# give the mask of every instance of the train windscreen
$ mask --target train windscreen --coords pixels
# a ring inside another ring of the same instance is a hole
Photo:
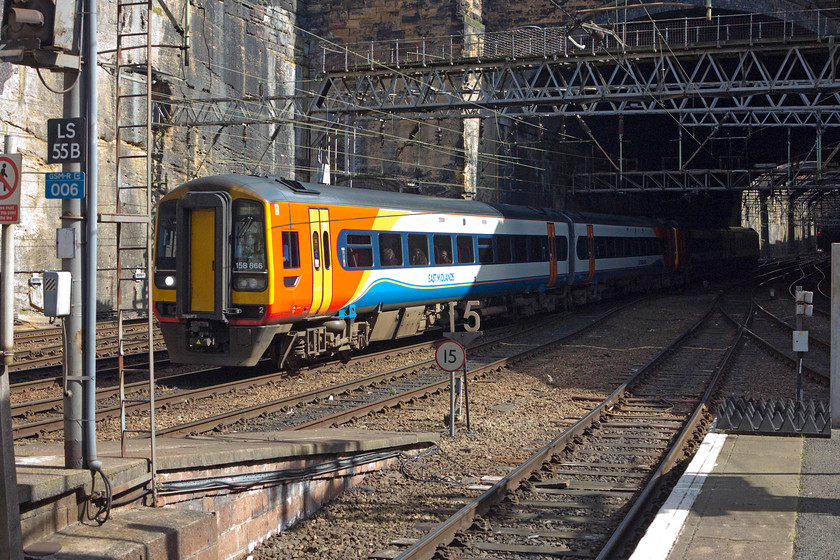
[[[263,205],[257,202],[246,200],[236,200],[233,206],[233,258],[232,265],[234,276],[234,289],[241,291],[261,291],[265,289],[267,282],[265,227]]]
[[[176,250],[176,214],[177,200],[171,200],[160,203],[157,218],[157,237],[155,251],[155,285],[161,289],[171,289],[175,288]]]

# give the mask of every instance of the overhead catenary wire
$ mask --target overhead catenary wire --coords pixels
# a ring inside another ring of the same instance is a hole
[[[432,143],[419,141],[416,144],[435,151],[442,151],[445,149]],[[522,159],[515,159],[512,161],[501,159],[497,159],[496,162],[504,165],[511,164],[522,164]],[[291,26],[304,33],[306,33],[320,40],[323,40],[323,38],[297,26]],[[224,70],[224,67],[220,67],[211,60],[202,61],[209,66],[214,67],[219,70]],[[509,115],[505,115],[505,117],[530,126],[536,126],[526,121],[512,117]],[[492,161],[493,156],[485,151],[480,153],[479,158],[483,160],[490,157]],[[307,95],[311,95],[311,91],[302,88],[294,87],[295,91],[303,93]],[[213,22],[202,21],[202,26],[206,28],[209,24],[210,27],[218,27]],[[433,126],[436,128],[440,128],[440,124],[429,125],[421,121],[416,121],[421,123],[424,126]],[[457,129],[448,129],[447,130],[453,133],[461,134],[461,131]],[[495,142],[503,144],[499,142],[491,139],[484,138],[482,142]],[[466,152],[460,149],[460,153],[456,154],[462,157],[466,157]],[[392,119],[395,116],[387,112],[382,115]],[[391,160],[391,163],[398,164],[405,164],[397,160]],[[277,8],[268,7],[268,12],[277,11]],[[249,72],[242,72],[243,76],[250,76]],[[406,120],[406,117],[400,116],[396,117],[401,120]],[[539,167],[534,170],[539,171],[545,170],[541,167]],[[539,151],[532,148],[533,153]],[[402,140],[402,138],[397,137],[396,140]],[[359,157],[355,153],[353,157]],[[270,20],[268,20],[268,24],[270,27]],[[212,71],[210,79],[212,82]],[[200,103],[201,99],[195,102]],[[314,130],[314,127],[308,127],[313,130]],[[449,148],[447,149],[450,151],[453,149]],[[549,155],[551,152],[546,151]],[[211,52],[209,48],[207,52]]]

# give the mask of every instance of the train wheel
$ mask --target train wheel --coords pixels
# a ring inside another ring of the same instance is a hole
[[[286,357],[285,362],[282,366],[288,373],[292,374],[296,374],[305,364],[304,360],[293,352],[290,352],[288,356]]]
[[[292,346],[293,341],[276,338],[270,349],[270,357],[274,365],[279,369],[284,369],[292,374],[297,373],[305,362],[301,357],[296,354]]]

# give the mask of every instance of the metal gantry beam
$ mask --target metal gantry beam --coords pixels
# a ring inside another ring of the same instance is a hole
[[[575,31],[523,30],[484,35],[467,42],[478,47],[460,50],[454,41],[371,45],[367,48],[324,51],[324,78],[308,113],[314,117],[352,114],[357,122],[389,114],[412,118],[580,117],[591,121],[597,117],[669,115],[684,129],[703,127],[716,131],[724,127],[756,129],[778,128],[815,130],[818,138],[825,129],[840,126],[840,50],[829,37],[836,31],[834,21],[817,10],[771,15],[741,14],[722,17],[629,22],[615,26],[598,35],[569,35]],[[572,192],[744,190],[748,189],[835,188],[837,174],[818,162],[816,166],[781,166],[774,169],[686,169],[688,161],[675,170],[587,172],[572,176]],[[435,60],[429,52],[440,54]]]
[[[840,182],[840,170],[836,169],[821,170],[813,166],[798,169],[792,174],[784,167],[769,169],[703,169],[640,171],[625,171],[621,174],[610,172],[580,173],[572,176],[571,189],[573,193],[644,192],[703,192],[745,190],[755,190],[778,191],[794,189],[804,191],[823,191],[830,192],[838,189]]]
[[[171,107],[169,118],[160,124],[170,126],[225,126],[290,123],[305,112],[303,99],[280,94],[280,96],[257,96],[242,98],[212,98],[189,100],[165,100]]]
[[[325,94],[316,99],[309,113],[398,114],[444,118],[472,118],[504,115],[531,116],[557,116],[676,115],[685,126],[840,126],[840,78],[837,71],[840,55],[838,46],[818,43],[788,44],[783,43],[724,50],[714,47],[636,53],[619,58],[605,55],[558,59],[520,59],[470,65],[332,74],[325,76]]]

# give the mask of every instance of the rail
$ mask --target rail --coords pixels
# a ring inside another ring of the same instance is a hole
[[[554,58],[605,51],[623,54],[638,50],[740,45],[751,45],[797,41],[822,41],[834,36],[840,29],[828,13],[837,14],[837,9],[814,9],[798,11],[784,11],[763,13],[715,15],[710,19],[703,17],[685,17],[669,19],[651,19],[601,25],[590,22],[577,22],[572,26],[550,27],[529,26],[507,31],[354,43],[345,45],[324,41],[322,47],[322,73],[414,66],[451,65],[459,62],[525,58]]]

